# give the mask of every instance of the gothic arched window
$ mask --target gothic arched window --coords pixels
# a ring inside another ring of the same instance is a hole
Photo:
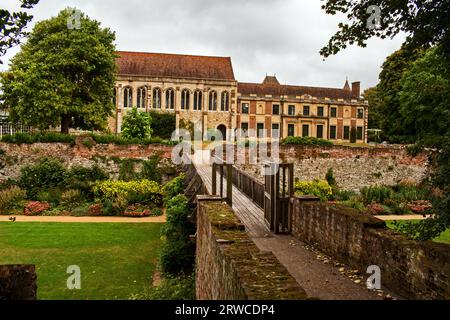
[[[227,91],[223,91],[221,95],[221,111],[228,111],[229,109],[229,93]]]
[[[137,91],[137,107],[140,108],[145,108],[146,90],[146,88],[144,87],[139,87]]]
[[[172,88],[166,90],[166,109],[174,109],[175,102],[174,99],[174,92]]]
[[[117,89],[115,88],[113,88],[113,93],[112,100],[111,100],[115,108],[117,105]]]
[[[217,92],[215,91],[211,91],[209,94],[209,110],[212,111],[216,111],[217,109]]]
[[[202,109],[202,92],[200,90],[196,90],[194,93],[194,104],[193,109],[196,110],[201,111]]]
[[[161,90],[159,88],[155,88],[154,90],[153,88],[153,109],[161,109]]]
[[[123,90],[123,107],[126,108],[131,108],[132,106],[132,101],[133,95],[132,88],[130,87],[125,87]]]
[[[190,91],[188,89],[184,89],[182,92],[181,99],[181,109],[185,110],[189,110],[190,95]]]

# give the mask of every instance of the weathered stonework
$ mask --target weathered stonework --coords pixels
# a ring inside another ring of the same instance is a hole
[[[272,253],[261,252],[245,232],[245,228],[239,221],[230,207],[216,198],[199,196],[198,201],[197,227],[196,274],[196,295],[198,300],[266,300],[270,299],[281,300],[293,300],[308,299],[305,292]]]
[[[292,234],[302,241],[312,244],[325,253],[364,272],[372,265],[380,266],[381,270],[381,285],[404,297],[415,299],[450,299],[450,245],[430,242],[420,242],[414,241],[394,231],[387,229],[384,222],[369,215],[361,213],[353,209],[335,205],[329,205],[318,202],[305,202],[296,197],[293,201]]]
[[[36,300],[37,296],[37,286],[36,282],[37,278],[34,265],[0,265],[0,300]]]
[[[281,146],[280,151],[280,157],[285,162],[294,163],[295,171],[294,175],[295,179],[302,180],[324,179],[329,168],[332,168],[334,175],[339,186],[343,189],[357,191],[362,187],[372,185],[393,185],[402,180],[411,180],[418,183],[425,177],[428,167],[428,159],[426,154],[421,154],[415,157],[409,156],[406,152],[405,148],[396,147],[384,148],[372,148],[336,146],[330,147],[288,146]],[[262,183],[263,179],[260,166],[245,165],[239,167],[258,178]]]
[[[122,146],[111,144],[95,144],[90,148],[86,147],[79,140],[74,146],[64,143],[46,143],[24,144],[20,145],[0,142],[0,149],[4,151],[4,154],[0,156],[0,182],[9,179],[16,179],[19,177],[21,168],[25,166],[36,162],[38,158],[46,157],[59,159],[70,168],[75,165],[87,167],[97,164],[114,178],[118,176],[120,164],[117,159],[128,159],[145,160],[155,155],[159,155],[162,159],[162,165],[168,166],[172,166],[171,159],[172,146],[160,145],[154,145],[142,146],[138,145]]]

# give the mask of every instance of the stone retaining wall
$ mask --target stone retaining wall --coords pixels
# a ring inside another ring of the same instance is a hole
[[[394,185],[403,179],[418,183],[425,177],[428,169],[428,155],[424,153],[414,157],[408,155],[405,148],[400,146],[379,148],[335,146],[329,147],[307,146],[280,146],[280,158],[285,162],[295,163],[294,179],[305,180],[324,179],[328,169],[332,168],[337,183],[340,188],[357,192],[364,186],[377,185]],[[262,181],[261,169],[259,165],[241,165],[240,168]]]
[[[215,197],[198,196],[197,228],[196,271],[196,297],[200,300],[267,300],[271,299],[280,300],[298,300],[307,298],[306,292],[299,286],[295,280],[279,262],[272,253],[261,252],[248,236],[243,225],[239,221],[230,207]]]
[[[0,142],[0,150],[4,150],[0,155],[0,181],[4,181],[9,178],[13,179],[17,179],[23,166],[35,163],[37,159],[44,157],[56,158],[59,159],[69,167],[73,165],[79,165],[87,167],[97,164],[108,172],[114,177],[118,176],[119,168],[118,159],[129,159],[144,160],[149,158],[154,155],[161,155],[163,165],[168,166],[172,165],[170,160],[173,146],[161,145],[157,144],[145,146],[141,145],[129,145],[101,144],[94,144],[90,148],[84,145],[80,139],[77,139],[77,143],[73,146],[66,143],[50,143],[18,144],[4,143]]]
[[[431,242],[420,242],[414,241],[394,231],[387,229],[384,222],[369,215],[363,214],[353,209],[335,205],[331,205],[318,202],[305,202],[296,197],[293,201],[292,234],[302,241],[312,244],[325,253],[364,272],[372,265],[378,265],[381,269],[381,285],[404,297],[416,299],[450,299],[450,245]]]

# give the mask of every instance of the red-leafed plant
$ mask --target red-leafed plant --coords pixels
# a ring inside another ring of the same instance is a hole
[[[24,209],[24,214],[28,216],[34,216],[39,215],[46,211],[46,210],[50,209],[50,205],[46,202],[43,202],[35,201],[33,202],[29,202]]]

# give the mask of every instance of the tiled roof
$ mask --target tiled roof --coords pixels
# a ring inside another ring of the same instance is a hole
[[[231,61],[231,57],[221,57],[199,56],[173,54],[151,53],[131,52],[119,51],[117,61],[119,75],[132,75],[156,77],[185,78],[207,79],[230,80],[235,80]]]
[[[263,79],[263,84],[270,85],[270,84],[275,85],[280,85],[280,84],[277,78],[275,77],[277,76],[266,76],[264,80]]]
[[[286,96],[296,96],[309,95],[318,98],[343,99],[347,100],[354,99],[358,99],[359,97],[354,96],[351,90],[348,90],[336,88],[314,87],[303,86],[285,85],[276,84],[272,82],[265,81],[261,84],[253,83],[238,83],[238,92],[243,95],[255,94],[259,96],[272,95],[273,97]]]

